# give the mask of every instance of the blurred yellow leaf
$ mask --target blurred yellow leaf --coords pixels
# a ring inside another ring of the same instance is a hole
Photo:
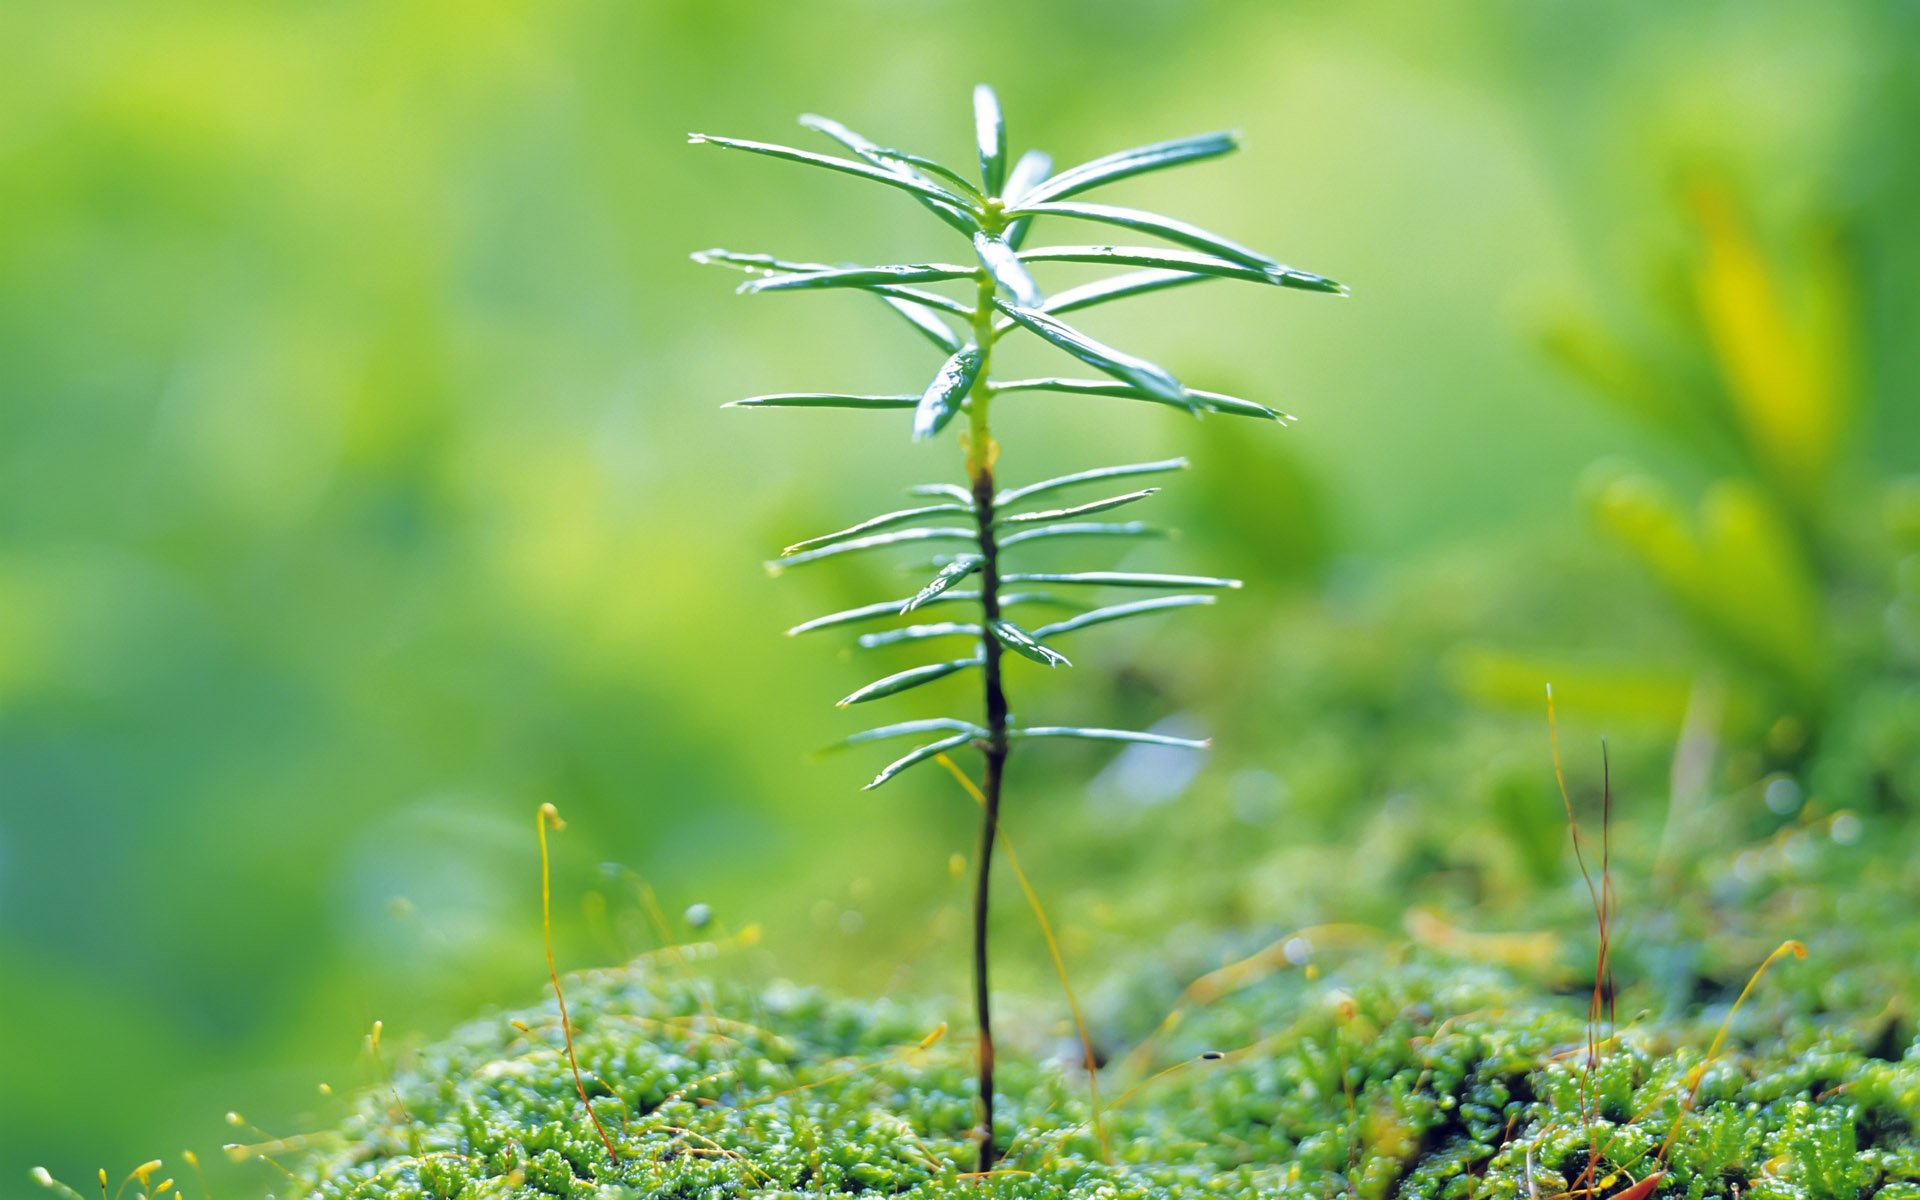
[[[1640,559],[1648,571],[1708,629],[1785,678],[1802,693],[1816,693],[1823,688],[1827,658],[1817,583],[1801,554],[1792,529],[1763,492],[1748,482],[1724,479],[1708,488],[1697,514],[1688,514],[1668,490],[1646,475],[1619,472],[1594,490],[1591,504],[1596,520]]]
[[[1852,412],[1845,348],[1849,323],[1845,285],[1834,255],[1822,252],[1807,283],[1805,307],[1797,322],[1787,308],[1779,281],[1725,189],[1705,182],[1693,188],[1691,198],[1704,240],[1705,255],[1694,282],[1701,316],[1731,394],[1737,416],[1756,458],[1803,502],[1813,499],[1826,485]]]
[[[1490,933],[1471,931],[1449,923],[1430,908],[1416,907],[1407,910],[1403,919],[1408,934],[1418,944],[1481,962],[1489,962],[1522,970],[1543,971],[1553,967],[1558,953],[1558,939],[1549,932]]]
[[[1678,670],[1574,662],[1563,658],[1527,656],[1476,646],[1457,653],[1448,665],[1454,686],[1463,695],[1484,706],[1540,712],[1546,684],[1552,683],[1556,699],[1566,711],[1611,721],[1634,721],[1662,727],[1677,727],[1685,711],[1692,684],[1691,676]]]
[[[1698,391],[1678,385],[1669,372],[1617,339],[1595,320],[1571,310],[1554,315],[1540,329],[1541,346],[1556,362],[1626,416],[1699,450],[1709,445],[1711,421]]]

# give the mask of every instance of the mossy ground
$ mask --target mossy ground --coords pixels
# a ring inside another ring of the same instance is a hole
[[[1588,1076],[1584,1008],[1489,969],[1404,953],[1353,960],[1316,978],[1284,971],[1194,1012],[1138,1055],[1105,1068],[1109,1161],[1103,1161],[1083,1073],[1069,1062],[1028,1053],[1009,1054],[1002,1071],[1004,1163],[990,1178],[971,1177],[972,1063],[966,1038],[922,1042],[962,1012],[904,1003],[850,1001],[785,984],[717,983],[663,959],[574,977],[568,985],[580,1070],[619,1158],[608,1155],[575,1090],[554,1005],[484,1018],[414,1056],[299,1167],[296,1194],[318,1200],[484,1197],[974,1196],[1114,1198],[1248,1196],[1549,1200],[1574,1188],[1595,1145],[1603,1157],[1599,1195],[1614,1195],[1665,1165],[1655,1197],[1778,1200],[1920,1200],[1920,1045],[1877,1058],[1863,1030],[1767,1004],[1704,1069],[1692,1107],[1683,1112],[1690,1079],[1715,1031],[1703,1021],[1627,1023]]]
[[[1047,897],[1099,1051],[1110,1158],[1104,1155],[1044,952],[1003,884],[994,944],[1005,1047],[1001,1064],[1003,1171],[974,1178],[971,1014],[960,1000],[862,1001],[779,983],[763,958],[666,953],[566,981],[586,1089],[619,1154],[610,1158],[574,1089],[553,1004],[493,1015],[400,1058],[393,1077],[356,1097],[345,1119],[323,1118],[262,1189],[304,1198],[841,1196],[1114,1197],[1278,1196],[1367,1200],[1582,1200],[1588,1153],[1602,1152],[1592,1200],[1609,1200],[1663,1169],[1647,1200],[1920,1200],[1920,953],[1917,692],[1908,681],[1863,689],[1820,742],[1776,737],[1791,721],[1730,735],[1709,786],[1683,803],[1669,794],[1667,737],[1619,736],[1612,745],[1615,976],[1620,1026],[1589,1081],[1584,1068],[1595,931],[1570,856],[1537,700],[1514,712],[1463,705],[1446,678],[1462,635],[1510,624],[1512,592],[1455,582],[1384,606],[1350,637],[1351,612],[1281,637],[1244,639],[1250,682],[1222,708],[1222,743],[1257,746],[1286,772],[1210,770],[1173,804],[1122,804],[1090,784],[1079,819],[1072,791],[1036,787],[1011,828]],[[863,866],[861,879],[801,879],[782,895],[817,895],[813,943],[789,923],[782,953],[788,969],[939,998],[959,992],[962,885],[936,869],[941,847]],[[1208,1004],[1186,1005],[1194,980],[1320,922],[1360,923],[1356,938],[1314,937],[1305,957],[1282,954]],[[1575,806],[1593,823],[1601,803],[1592,734],[1615,722],[1567,703],[1561,729]],[[1755,965],[1786,937],[1807,943],[1808,960],[1782,963],[1762,979],[1682,1114],[1693,1072]],[[1543,609],[1572,611],[1613,593],[1548,573]],[[652,930],[646,913],[617,910],[625,875],[598,893],[608,925]],[[862,907],[866,935],[843,936]]]
[[[1409,703],[1407,682],[1381,664],[1440,661],[1443,637],[1408,618],[1381,619],[1407,642],[1388,653],[1366,639],[1306,638],[1276,659],[1300,685],[1291,710],[1251,713],[1247,727],[1312,730],[1286,746],[1288,790],[1258,812],[1202,782],[1174,818],[1108,810],[1102,822],[1019,823],[1023,851],[1048,862],[1048,895],[1080,980],[1101,1069],[1107,1156],[1041,954],[1018,919],[1002,920],[1001,1171],[974,1178],[972,1016],[962,1001],[863,1001],[778,983],[755,962],[665,954],[567,981],[585,1086],[619,1156],[609,1157],[576,1092],[553,1003],[482,1019],[407,1058],[297,1165],[292,1193],[315,1200],[512,1197],[926,1196],[1132,1198],[1278,1196],[1317,1200],[1588,1200],[1582,1176],[1597,1149],[1592,1200],[1606,1200],[1663,1170],[1646,1200],[1920,1200],[1920,923],[1920,835],[1911,827],[1910,741],[1832,755],[1880,783],[1837,780],[1825,759],[1729,751],[1721,781],[1690,815],[1661,804],[1668,762],[1629,743],[1614,750],[1616,906],[1611,935],[1619,1023],[1590,1076],[1585,1065],[1595,941],[1557,804],[1538,805],[1546,751],[1540,717],[1472,718],[1436,684]],[[1749,974],[1786,937],[1807,942],[1809,959],[1778,963],[1730,1022],[1727,1044],[1692,1080]],[[1261,953],[1299,924],[1365,921],[1354,939],[1314,936],[1305,955]],[[1568,736],[1576,805],[1591,816],[1599,804],[1594,755]],[[1250,954],[1263,964],[1202,1004],[1183,988]],[[900,926],[927,911],[934,930],[958,895],[899,902]],[[1777,815],[1761,795],[1782,778],[1805,787],[1798,811]],[[1411,777],[1446,799],[1357,804],[1354,796],[1404,796]],[[948,995],[939,978],[904,972],[930,995]],[[930,940],[955,964],[962,954],[952,935]]]

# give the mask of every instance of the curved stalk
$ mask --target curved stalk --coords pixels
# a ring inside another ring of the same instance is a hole
[[[995,1047],[992,1030],[988,946],[992,857],[997,837],[1004,765],[1009,752],[1008,705],[1002,682],[1002,646],[989,630],[1000,615],[998,549],[993,468],[997,452],[988,421],[992,390],[988,377],[991,354],[994,281],[983,277],[973,320],[973,336],[985,356],[967,398],[970,425],[967,443],[967,466],[974,502],[980,555],[982,630],[980,637],[985,718],[982,824],[977,856],[972,915],[974,1000],[978,1032],[978,1081],[980,1116],[979,1172],[990,1171],[999,1157],[994,1128]]]

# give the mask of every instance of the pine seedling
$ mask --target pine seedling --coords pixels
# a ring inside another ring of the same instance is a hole
[[[987,913],[1005,764],[1016,744],[1062,738],[1204,749],[1204,741],[1127,730],[1019,724],[1010,709],[1004,667],[1008,654],[1051,668],[1071,665],[1054,643],[1092,626],[1206,603],[1239,581],[1218,577],[1112,571],[1034,571],[1018,565],[1023,548],[1060,539],[1132,540],[1155,532],[1142,523],[1107,516],[1155,493],[1132,482],[1184,468],[1180,459],[1094,468],[1007,489],[995,483],[998,448],[989,425],[994,399],[1010,393],[1043,392],[1150,402],[1186,411],[1285,421],[1283,413],[1253,401],[1188,387],[1164,368],[1092,338],[1061,319],[1078,310],[1187,284],[1229,280],[1340,295],[1344,287],[1173,217],[1073,197],[1143,173],[1219,157],[1238,148],[1233,133],[1208,133],[1112,153],[1055,174],[1049,156],[1033,149],[1011,160],[1006,127],[995,92],[983,84],[973,91],[979,176],[871,140],[826,117],[802,116],[801,125],[839,144],[851,157],[696,133],[690,141],[835,171],[907,194],[967,242],[959,260],[876,265],[824,264],[714,249],[692,257],[747,272],[744,294],[849,288],[870,294],[946,356],[922,391],[908,393],[785,392],[734,401],[732,407],[900,410],[914,440],[934,439],[958,422],[967,483],[933,482],[912,489],[922,501],[789,546],[775,567],[814,563],[847,554],[946,547],[956,551],[932,560],[929,580],[913,594],[815,618],[789,631],[799,633],[907,617],[911,622],[861,635],[861,647],[961,639],[970,649],[875,680],[842,699],[841,707],[881,700],[955,675],[979,680],[980,715],[903,721],[854,734],[847,745],[916,737],[930,738],[884,767],[867,786],[876,787],[925,762],[970,747],[981,755],[982,823],[974,867],[972,970],[978,1036],[979,1170],[991,1170],[998,1156],[994,1130],[994,1046],[988,984]],[[1004,337],[1031,334],[1097,373],[1098,378],[994,378],[993,352]],[[1084,608],[1064,620],[1027,627],[1008,614],[1084,590],[1145,589],[1151,597]],[[1039,222],[1110,226],[1154,241],[1152,245],[1027,244]],[[1049,294],[1031,268],[1060,261],[1127,269],[1098,281]],[[1061,505],[1054,494],[1095,484],[1127,489],[1097,500]],[[927,622],[919,610],[962,607],[967,618]]]

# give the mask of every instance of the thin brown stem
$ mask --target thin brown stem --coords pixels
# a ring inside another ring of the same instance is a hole
[[[1007,722],[1008,706],[1002,683],[1002,647],[989,630],[982,638],[986,738],[984,742],[983,807],[973,903],[973,983],[979,1034],[979,1088],[981,1111],[980,1172],[991,1170],[998,1156],[994,1130],[994,1082],[995,1048],[992,1031],[989,986],[988,939],[990,877],[993,853],[997,837],[1004,765],[1008,754]],[[982,556],[982,607],[987,626],[999,618],[997,542],[993,528],[994,484],[990,466],[975,474],[974,491]]]
[[[974,339],[986,354],[970,396],[970,432],[967,461],[974,502],[981,566],[983,689],[986,737],[980,743],[984,757],[982,823],[977,855],[972,914],[974,999],[978,1030],[978,1086],[980,1110],[979,1173],[991,1171],[999,1156],[994,1125],[995,1046],[992,1029],[988,943],[992,857],[998,835],[1003,773],[1009,749],[1008,706],[1002,683],[1002,647],[992,628],[1000,616],[998,542],[995,526],[994,444],[987,419],[992,392],[988,377],[992,344],[992,281],[981,279],[974,321]]]

